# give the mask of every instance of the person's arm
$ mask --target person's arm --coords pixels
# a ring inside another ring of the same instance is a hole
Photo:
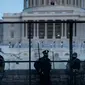
[[[49,58],[49,69],[50,71],[52,66],[51,65],[51,60]]]
[[[66,65],[66,69],[69,70],[70,68],[70,61],[69,59]]]

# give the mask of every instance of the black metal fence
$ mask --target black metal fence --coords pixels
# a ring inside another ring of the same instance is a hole
[[[8,70],[6,69],[4,73],[0,75],[4,75],[2,78],[2,85],[4,85],[8,83],[8,85],[16,85],[21,84],[28,85],[32,85],[36,83],[36,85],[40,84],[39,83],[39,78],[36,72],[36,71],[31,68],[32,63],[36,61],[34,61],[30,58],[32,58],[31,55],[32,57],[32,52],[30,51],[32,51],[31,47],[32,49],[31,42],[31,31],[33,31],[29,28],[31,28],[31,24],[34,23],[68,23],[70,24],[69,31],[69,39],[68,37],[69,43],[69,53],[70,63],[72,59],[73,47],[73,31],[72,27],[73,29],[73,24],[75,24],[75,28],[76,28],[76,24],[81,23],[85,23],[85,21],[74,21],[76,20],[72,21],[74,20],[60,21],[61,20],[53,21],[39,21],[41,22],[37,21],[32,21],[32,20],[30,21],[24,21],[16,22],[18,21],[14,22],[0,22],[0,24],[4,24],[2,25],[9,24],[27,24],[25,23],[29,24],[28,33],[29,31],[28,35],[29,39],[28,37],[29,42],[28,40],[29,48],[28,46],[29,50],[28,48],[29,52],[27,53],[29,53],[29,57],[27,61],[21,60],[23,61],[19,61],[13,60],[11,62],[9,58],[9,61],[5,61],[5,63],[11,63],[9,64],[14,63],[18,64],[21,63],[28,63],[28,67],[29,68],[20,70],[14,69],[16,70],[10,69],[12,70],[8,69]],[[68,85],[68,82],[70,76],[70,81],[73,82],[71,79],[73,75],[69,75],[66,73],[66,69],[52,69],[51,74],[51,80],[53,85],[57,85],[56,84],[60,85],[64,84]],[[85,77],[84,70],[79,73],[77,78],[76,79],[78,78],[79,82],[78,84],[80,85],[84,85],[85,80],[84,82]],[[66,60],[60,60],[56,61],[57,60],[53,61],[51,61],[52,63],[56,63],[69,62]],[[22,39],[23,38],[20,38],[20,43]],[[4,54],[2,51],[0,52],[3,54]],[[71,71],[70,72],[70,74],[72,74]],[[6,29],[5,27],[4,29]],[[83,60],[82,62],[84,62]],[[69,69],[71,70],[73,69]],[[80,81],[79,79],[80,77]]]

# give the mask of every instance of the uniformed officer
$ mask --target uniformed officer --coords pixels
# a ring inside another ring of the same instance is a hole
[[[73,73],[75,71],[79,71],[80,69],[80,59],[77,58],[77,53],[75,51],[72,56],[72,60],[71,67],[73,69]]]
[[[69,61],[67,64],[67,69],[69,69],[70,67],[71,64],[71,69],[72,69],[74,73],[74,71],[79,71],[80,69],[80,59],[77,58],[77,53],[75,51],[72,55],[72,59],[71,63]]]
[[[51,84],[50,79],[50,73],[51,67],[50,58],[49,60],[48,55],[49,51],[47,50],[45,50],[41,53],[43,53],[43,57],[38,59],[34,64],[34,66],[40,76],[40,85],[50,85]]]
[[[68,69],[67,67],[68,73],[70,73],[70,71],[72,68],[72,72],[71,72],[73,76],[72,77],[74,82],[73,85],[76,85],[77,81],[76,83],[77,74],[79,73],[80,67],[80,59],[77,58],[77,53],[75,51],[72,55],[72,59],[70,63],[69,61],[67,65]],[[71,69],[70,69],[70,68],[71,68]]]

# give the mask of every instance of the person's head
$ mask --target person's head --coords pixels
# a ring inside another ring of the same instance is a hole
[[[77,58],[77,53],[75,51],[72,55],[73,58]]]
[[[43,53],[44,57],[48,57],[48,52],[50,51],[46,50],[45,50],[41,53]]]

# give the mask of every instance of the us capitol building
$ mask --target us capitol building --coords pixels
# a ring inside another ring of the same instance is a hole
[[[81,21],[85,20],[85,0],[24,0],[24,8],[22,12],[20,13],[4,13],[3,17],[3,21],[40,21],[38,22],[45,21],[49,21],[66,20],[64,21],[71,20],[77,20]],[[39,47],[41,56],[42,56],[42,50],[47,49],[50,51],[49,56],[52,61],[54,55],[54,60],[60,60],[64,59],[64,60],[68,59],[69,55],[69,29],[70,25],[67,23],[32,23],[30,28],[31,28],[32,31],[31,32],[32,56],[32,60],[36,60],[36,59],[38,55],[38,45],[39,43]],[[14,23],[16,24],[4,24],[3,27],[3,47],[1,44],[2,51],[6,52],[5,53],[4,56],[8,56],[6,55],[10,56],[11,61],[12,60],[16,59],[27,60],[28,56],[29,44],[29,34],[28,27],[29,29],[29,24],[18,24]],[[85,23],[79,23],[75,24],[74,22],[73,27],[73,50],[78,53],[78,56],[81,60],[84,59],[85,53]],[[14,69],[15,66],[14,65],[10,68]],[[14,53],[17,56],[15,57],[14,58]],[[6,58],[6,60],[10,60],[7,57]],[[63,68],[61,63],[61,66],[59,67]],[[16,68],[18,68],[17,65]],[[55,68],[57,68],[56,65]],[[22,64],[21,67],[22,69]],[[13,56],[12,54],[13,52]]]

